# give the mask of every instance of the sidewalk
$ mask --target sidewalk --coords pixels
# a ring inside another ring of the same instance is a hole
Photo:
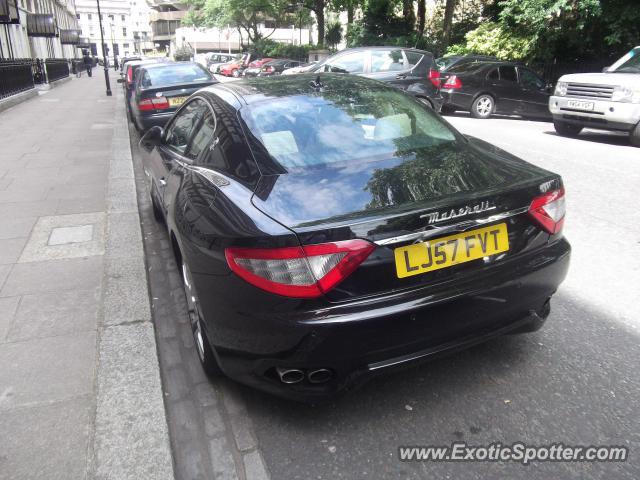
[[[96,69],[92,78],[83,75],[0,114],[0,286],[0,479],[172,479],[173,472],[149,300],[129,141],[121,88],[111,70],[113,97],[106,97],[103,70]]]

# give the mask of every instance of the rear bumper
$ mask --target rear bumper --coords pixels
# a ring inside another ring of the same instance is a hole
[[[587,128],[622,131],[630,131],[637,125],[640,120],[640,104],[587,99],[571,98],[556,96],[552,96],[549,100],[549,108],[554,120],[565,122]],[[581,100],[594,103],[594,107],[593,111],[584,111],[569,107],[568,102],[571,100]]]
[[[466,111],[470,111],[473,100],[473,95],[467,93],[461,92],[454,90],[450,90],[442,89],[441,92],[445,106],[451,107]]]
[[[465,348],[499,335],[536,330],[541,327],[549,312],[549,300],[565,277],[569,267],[570,247],[566,240],[562,239],[532,254],[518,258],[516,262],[437,294],[420,289],[385,297],[332,305],[306,312],[253,311],[234,314],[221,305],[218,297],[211,303],[201,298],[206,327],[222,369],[230,377],[242,383],[281,396],[301,401],[321,401],[340,392],[354,388],[373,375]],[[307,372],[317,369],[329,369],[334,376],[323,384],[314,384],[306,380],[293,384],[281,383],[275,368],[295,368]],[[203,275],[195,280],[198,290],[205,288]]]
[[[173,116],[175,112],[171,112],[161,113],[144,116],[139,116],[137,119],[138,125],[145,131],[155,126],[159,126],[164,128],[166,124]]]

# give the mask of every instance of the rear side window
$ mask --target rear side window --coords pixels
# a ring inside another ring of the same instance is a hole
[[[412,67],[420,63],[420,62],[424,56],[424,55],[420,54],[416,52],[409,51],[405,51],[405,55],[409,66]]]
[[[499,80],[500,77],[499,76],[498,69],[493,69],[487,76],[488,79],[493,80]]]
[[[342,55],[335,59],[330,59],[324,66],[324,71],[331,71],[341,73],[362,73],[364,70],[365,56],[365,52],[354,52]]]
[[[371,73],[397,71],[405,70],[404,60],[401,49],[397,49],[395,50],[375,50],[371,52]]]
[[[142,80],[142,87],[146,88],[155,87],[159,87],[168,85],[190,83],[206,81],[212,78],[208,71],[198,64],[168,64],[161,67],[152,68],[145,71],[145,75]]]
[[[515,67],[511,66],[500,66],[499,69],[500,79],[504,81],[518,82],[517,81],[517,76]]]

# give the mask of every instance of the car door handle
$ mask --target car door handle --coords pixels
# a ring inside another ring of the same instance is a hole
[[[397,76],[396,74],[396,79],[404,79],[406,78],[406,74],[398,74]]]
[[[164,177],[159,179],[160,186],[165,187],[167,183]]]

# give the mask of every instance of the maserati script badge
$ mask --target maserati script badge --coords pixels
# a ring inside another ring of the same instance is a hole
[[[496,205],[489,201],[484,201],[480,203],[472,206],[466,206],[456,209],[452,209],[448,211],[431,212],[420,216],[420,218],[427,218],[429,224],[443,221],[478,213],[479,213],[496,209]]]

